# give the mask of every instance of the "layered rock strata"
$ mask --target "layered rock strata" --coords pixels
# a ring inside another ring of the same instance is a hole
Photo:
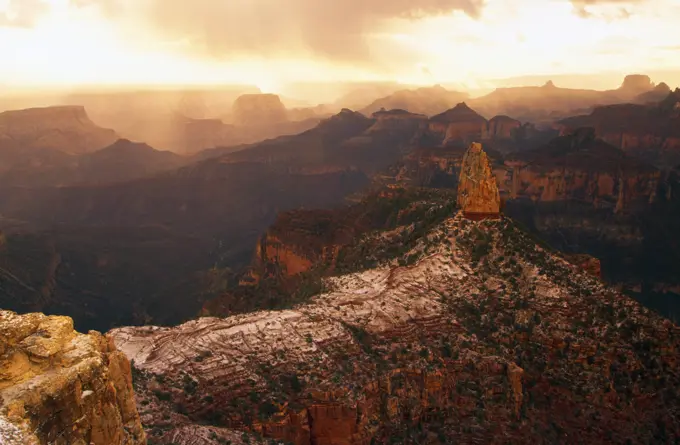
[[[488,158],[480,143],[472,143],[463,159],[458,187],[458,204],[466,216],[473,219],[478,219],[498,217],[500,212],[500,197],[495,177],[491,170]]]
[[[675,417],[680,333],[677,327],[602,285],[597,279],[534,244],[507,219],[472,222],[459,215],[427,233],[415,247],[376,268],[328,279],[328,291],[293,309],[266,311],[225,318],[203,318],[172,328],[148,326],[115,329],[110,335],[138,369],[138,402],[143,408],[144,423],[159,443],[189,444],[192,429],[199,434],[207,423],[215,430],[214,445],[225,428],[302,445],[306,444],[435,443],[613,443],[662,441],[680,435],[680,423]],[[389,244],[402,229],[367,235],[367,240]]]
[[[7,311],[0,311],[0,442],[4,445],[50,444],[59,445],[142,445],[147,443],[136,408],[129,361],[113,344],[110,339],[94,331],[86,335],[75,332],[70,317],[48,316],[38,313],[20,315]]]

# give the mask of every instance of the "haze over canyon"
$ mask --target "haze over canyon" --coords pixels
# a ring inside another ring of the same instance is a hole
[[[674,0],[506,0],[328,1],[0,0],[0,235],[0,445],[474,444],[676,444],[680,439],[680,161],[680,6]]]

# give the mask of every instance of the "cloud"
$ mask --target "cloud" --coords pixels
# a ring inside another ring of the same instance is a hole
[[[113,19],[133,18],[137,23],[143,23],[160,38],[173,41],[188,41],[192,51],[223,57],[238,54],[269,56],[306,53],[311,56],[346,61],[366,61],[372,59],[365,37],[380,27],[384,21],[395,18],[418,19],[422,17],[446,14],[455,11],[461,11],[473,18],[479,18],[486,0],[133,0],[71,0],[72,4],[79,7],[98,5]]]
[[[50,11],[50,4],[43,0],[10,0],[4,12],[0,11],[0,27],[17,27],[28,28],[32,27],[38,19]]]
[[[631,14],[630,7],[646,2],[648,0],[570,0],[574,8],[574,12],[579,16],[583,18],[602,18],[608,20],[618,20],[630,18]],[[605,8],[596,12],[592,12],[599,7]]]

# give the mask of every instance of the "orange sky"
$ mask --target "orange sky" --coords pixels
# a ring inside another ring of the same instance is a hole
[[[135,85],[249,83],[274,92],[290,81],[391,80],[414,84],[452,83],[471,88],[493,86],[493,79],[539,74],[614,72],[611,88],[620,83],[619,73],[680,69],[680,0],[340,0],[0,0],[0,86],[17,87],[87,85]]]

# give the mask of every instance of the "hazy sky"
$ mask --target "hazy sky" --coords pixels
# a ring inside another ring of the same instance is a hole
[[[619,72],[637,72],[680,68],[680,0],[232,0],[0,0],[0,85],[145,84],[249,83],[274,92],[280,84],[294,80],[374,80],[385,79],[424,84],[457,82],[474,87],[489,79],[536,74]]]

